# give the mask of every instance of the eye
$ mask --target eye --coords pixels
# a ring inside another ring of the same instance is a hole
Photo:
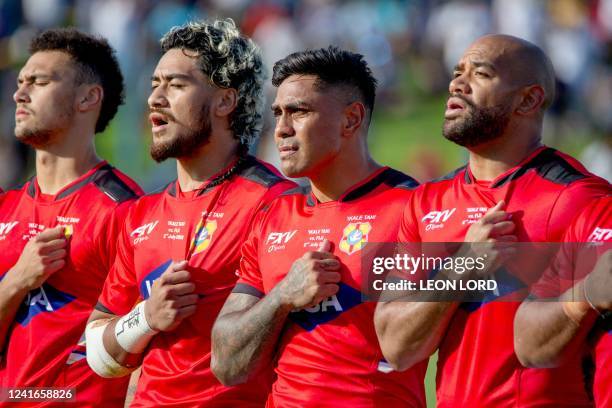
[[[184,84],[176,83],[170,83],[170,86],[171,88],[180,89],[184,88],[185,86]]]
[[[457,78],[457,77],[461,76],[461,72],[457,71],[454,71],[453,74],[453,78]]]
[[[476,71],[475,74],[477,76],[485,78],[489,78],[491,76],[487,73],[482,71]]]

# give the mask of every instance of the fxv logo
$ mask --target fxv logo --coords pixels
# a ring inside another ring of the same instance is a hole
[[[155,228],[159,221],[158,220],[145,224],[137,228],[131,232],[130,237],[136,237],[134,240],[134,245],[135,245],[150,238],[149,236]]]
[[[449,209],[441,211],[432,211],[423,217],[421,221],[424,222],[428,222],[433,224],[437,224],[442,222],[446,222],[453,214],[456,210],[456,208],[451,208],[453,209]]]
[[[14,221],[12,222],[0,223],[0,236],[6,235],[19,223],[18,221]]]
[[[589,237],[588,240],[590,242],[603,242],[612,241],[612,229],[609,229],[596,227]]]
[[[282,232],[271,232],[268,236],[266,243],[269,244],[277,245],[284,244],[288,243],[291,238],[296,234],[297,230],[292,230],[294,231]]]

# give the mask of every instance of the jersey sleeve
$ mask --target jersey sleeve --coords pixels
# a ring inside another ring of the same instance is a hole
[[[130,226],[130,215],[128,214],[117,238],[116,253],[111,267],[100,296],[96,308],[101,311],[121,316],[130,311],[140,296],[138,289],[136,277],[134,269],[134,256],[133,247],[129,236]]]
[[[265,295],[262,276],[259,268],[258,253],[261,229],[263,220],[267,212],[263,210],[258,212],[253,223],[253,226],[246,241],[242,246],[241,257],[237,274],[239,278],[233,290],[233,293],[243,293],[252,295],[261,298]]]
[[[607,194],[611,194],[611,186],[605,180],[594,177],[584,181],[579,181],[574,183],[560,193],[553,206],[547,226],[547,242],[561,242],[568,227],[575,217],[589,204],[593,201]]]
[[[597,224],[591,219],[592,211],[596,206],[589,204],[584,207],[571,223],[563,237],[563,241],[556,255],[541,277],[531,288],[531,297],[537,299],[557,298],[587,276],[594,266],[597,258],[597,248],[589,244],[588,239],[589,231]]]

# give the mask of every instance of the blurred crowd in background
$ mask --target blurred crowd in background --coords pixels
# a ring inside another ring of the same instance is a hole
[[[465,160],[462,150],[443,140],[441,130],[450,74],[465,48],[479,35],[498,32],[519,36],[540,45],[551,57],[557,73],[558,97],[546,120],[545,143],[578,155],[591,171],[612,180],[612,0],[385,0],[379,1],[337,0],[0,0],[0,187],[6,188],[24,180],[33,173],[32,151],[14,141],[14,94],[17,74],[26,59],[29,40],[38,31],[51,27],[72,26],[106,37],[115,48],[125,77],[126,102],[109,128],[97,141],[99,153],[140,182],[147,192],[172,179],[174,163],[155,164],[148,155],[150,131],[146,101],[150,88],[150,76],[160,55],[158,41],[171,27],[194,19],[218,17],[230,17],[261,46],[270,74],[274,62],[294,51],[334,44],[363,54],[378,78],[379,87],[370,141],[376,160],[405,171],[422,181],[442,175]],[[274,163],[277,159],[272,140],[272,119],[270,114],[260,141],[254,148],[259,156]],[[275,90],[271,88],[267,90],[271,102]]]

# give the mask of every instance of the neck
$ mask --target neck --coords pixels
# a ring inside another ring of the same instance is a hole
[[[237,143],[226,143],[225,145],[221,144],[215,146],[211,144],[207,144],[199,149],[195,155],[187,158],[181,158],[177,160],[177,177],[181,191],[185,192],[192,191],[201,187],[204,182],[217,173],[230,165],[232,161],[236,159],[238,154]]]
[[[523,137],[518,137],[522,132],[515,131],[510,134],[504,134],[500,138],[484,144],[475,148],[470,148],[469,153],[469,163],[470,169],[474,177],[478,180],[489,181],[494,179],[517,165],[542,145],[539,134],[522,133]]]
[[[60,191],[63,188],[85,174],[102,160],[97,156],[93,140],[93,136],[88,137],[81,134],[76,138],[62,138],[63,143],[54,143],[53,145],[38,149],[36,149],[36,174],[37,182],[42,193],[53,195]]]
[[[314,176],[309,176],[312,192],[320,203],[338,200],[348,189],[366,178],[382,166],[375,162],[370,156],[367,150],[363,149],[362,151],[355,154],[350,154],[349,151],[344,151],[340,157],[336,157],[326,165],[319,168]]]

